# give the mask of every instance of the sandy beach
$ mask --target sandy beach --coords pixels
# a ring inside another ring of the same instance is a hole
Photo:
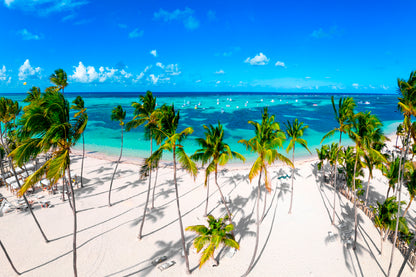
[[[174,189],[172,182],[172,166],[168,161],[160,168],[156,188],[155,209],[149,210],[144,227],[142,240],[137,239],[147,192],[148,180],[139,180],[138,172],[140,160],[123,160],[114,180],[112,196],[113,207],[107,207],[108,189],[114,167],[111,157],[99,157],[94,154],[86,154],[84,173],[84,188],[75,189],[78,215],[78,276],[185,276],[184,258],[180,255],[181,245]],[[272,181],[272,190],[267,199],[266,216],[260,227],[260,240],[257,260],[249,276],[386,276],[390,257],[391,243],[386,240],[383,252],[380,256],[380,235],[370,219],[360,209],[357,248],[356,252],[342,239],[343,231],[338,225],[344,221],[353,229],[354,219],[353,204],[342,196],[337,197],[336,212],[336,226],[331,225],[333,189],[328,183],[322,182],[321,173],[316,170],[316,158],[296,162],[297,171],[295,176],[293,214],[288,214],[290,199],[290,178],[282,178],[290,173],[290,168],[277,164],[269,168]],[[29,212],[11,211],[0,216],[0,237],[16,267],[25,276],[73,276],[72,265],[72,214],[67,200],[63,203],[58,194],[52,195],[38,190],[30,199],[40,196],[51,201],[52,207],[44,209],[36,202],[33,209],[50,242],[45,244]],[[255,204],[257,189],[257,177],[251,184],[247,178],[251,163],[232,164],[221,169],[219,176],[219,183],[224,194],[230,197],[236,238],[241,248],[232,256],[228,251],[219,249],[215,256],[219,258],[219,265],[215,268],[210,260],[199,270],[199,255],[194,252],[191,246],[194,233],[185,232],[187,244],[190,248],[189,255],[192,276],[240,276],[245,272],[252,256],[255,240]],[[184,226],[206,224],[204,213],[206,190],[203,186],[203,170],[194,181],[184,170],[179,170],[178,175],[181,208]],[[384,198],[387,189],[386,180],[378,169],[371,184],[370,199],[372,205]],[[210,189],[209,212],[215,216],[224,216],[225,212],[212,178]],[[162,272],[151,264],[152,259],[165,254],[169,261],[175,261],[174,265]],[[2,251],[0,257],[0,276],[16,276]],[[81,156],[74,152],[71,165],[73,174],[80,174]],[[403,260],[403,255],[396,249],[392,273],[397,274]],[[415,228],[416,207],[413,202],[407,217],[411,231]],[[17,199],[3,186],[0,192],[13,204]],[[414,276],[410,266],[406,266],[403,276]],[[407,192],[403,189],[403,201],[410,201]]]

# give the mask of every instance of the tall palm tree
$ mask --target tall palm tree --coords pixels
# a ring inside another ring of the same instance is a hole
[[[39,181],[45,176],[50,180],[51,185],[56,184],[58,180],[67,177],[70,191],[69,198],[73,215],[73,264],[74,276],[77,276],[77,215],[75,197],[70,168],[70,155],[71,149],[80,138],[80,134],[79,129],[83,124],[82,120],[70,121],[70,112],[69,103],[64,97],[62,93],[55,91],[50,91],[42,95],[41,100],[31,104],[29,109],[26,110],[21,119],[21,126],[19,134],[21,137],[22,142],[11,154],[14,158],[17,164],[21,165],[40,154],[51,151],[53,157],[48,160],[38,169],[26,179],[24,184],[18,192],[23,195],[29,188]]]
[[[53,74],[51,74],[49,78],[52,83],[61,90],[64,95],[64,90],[65,88],[68,84],[67,80],[67,76],[66,72],[62,69],[56,69]]]
[[[253,165],[249,173],[249,177],[250,183],[258,174],[259,176],[257,190],[257,200],[256,223],[256,241],[253,256],[247,270],[242,276],[246,276],[251,270],[253,266],[257,251],[259,239],[259,232],[261,220],[260,215],[260,208],[259,206],[261,190],[261,176],[264,172],[264,177],[265,187],[267,191],[266,193],[271,191],[271,181],[268,175],[267,165],[271,165],[278,160],[280,160],[293,167],[293,165],[289,159],[279,153],[276,148],[283,148],[283,142],[286,138],[284,132],[280,130],[280,127],[278,123],[274,121],[275,115],[269,116],[267,108],[264,108],[262,115],[262,119],[261,123],[251,121],[247,122],[255,127],[255,136],[249,140],[240,140],[239,143],[243,143],[247,149],[258,154],[258,156]]]
[[[286,133],[290,140],[288,147],[286,148],[286,152],[289,153],[289,151],[293,149],[292,156],[292,164],[295,165],[295,160],[294,161],[295,151],[295,147],[297,143],[299,144],[311,153],[307,145],[307,141],[302,138],[305,130],[310,126],[306,125],[302,125],[304,124],[303,122],[299,122],[297,118],[293,121],[293,123],[288,120],[286,124],[285,125],[286,129]],[[293,168],[293,172],[291,178],[291,199],[289,211],[288,213],[291,214],[292,210],[293,197],[294,189],[293,185],[294,181],[295,170],[295,166]]]
[[[126,131],[130,131],[132,129],[144,124],[145,126],[145,132],[146,138],[150,139],[150,157],[153,153],[153,137],[152,130],[157,127],[158,119],[156,111],[156,97],[153,97],[152,91],[147,91],[145,96],[139,96],[139,102],[133,102],[131,106],[135,109],[134,112],[134,116],[132,120],[126,124]],[[138,237],[139,241],[142,237],[142,232],[146,216],[150,193],[151,187],[151,178],[152,168],[149,169],[148,176],[149,180],[146,200],[140,228]]]
[[[112,109],[111,120],[115,121],[119,121],[119,125],[121,126],[121,143],[119,159],[117,161],[115,169],[113,173],[112,178],[110,183],[108,199],[108,206],[111,207],[111,193],[113,181],[116,172],[122,156],[123,146],[123,136],[124,124],[124,120],[126,116],[126,111],[124,111],[121,105],[119,105]]]
[[[352,97],[342,98],[339,99],[338,110],[335,104],[334,98],[332,95],[331,100],[336,120],[339,126],[328,132],[322,139],[321,143],[327,138],[332,136],[338,131],[340,135],[339,138],[339,146],[341,149],[342,145],[341,142],[343,133],[346,134],[351,124],[351,119],[354,113],[354,109],[356,105]],[[335,205],[337,190],[337,163],[335,163],[334,190],[333,207],[333,211],[332,224],[335,225]],[[335,160],[338,161],[338,156]]]
[[[383,251],[383,241],[385,241],[390,233],[394,229],[397,219],[397,209],[399,208],[399,204],[396,200],[395,195],[386,199],[384,203],[382,204],[377,201],[377,206],[374,210],[374,224],[380,231],[381,246],[380,247],[380,255]],[[399,220],[401,223],[401,230],[405,232],[407,228],[405,218],[401,217]]]
[[[227,217],[223,218],[215,219],[212,215],[208,215],[207,221],[209,226],[201,225],[188,226],[185,230],[194,232],[199,235],[194,239],[193,244],[196,249],[198,254],[205,246],[205,248],[200,258],[200,263],[199,268],[201,268],[203,264],[211,258],[215,261],[216,265],[218,265],[218,261],[214,259],[214,253],[217,248],[222,244],[229,247],[234,248],[238,250],[239,246],[238,242],[236,241],[232,232],[234,228],[233,224],[227,225],[223,222],[229,220]]]
[[[18,186],[20,189],[21,184],[15,169],[11,156],[9,155],[11,151],[9,146],[11,142],[9,137],[6,136],[6,132],[9,128],[10,125],[14,122],[20,111],[18,102],[7,98],[1,97],[0,100],[0,140],[8,161],[9,162],[9,166],[12,171]],[[49,242],[36,217],[25,195],[22,195],[26,205],[29,207],[29,210],[33,218],[45,241],[45,242]]]
[[[405,184],[407,189],[409,193],[410,198],[409,203],[405,210],[403,214],[403,217],[405,217],[410,207],[412,202],[414,199],[416,195],[416,165],[412,162],[411,161],[406,163],[406,167],[407,171],[405,172],[406,184]]]
[[[411,122],[411,118],[416,116],[416,71],[412,71],[410,75],[408,80],[401,79],[397,79],[399,96],[398,108],[402,113],[404,117],[404,123],[403,121],[404,128],[407,133],[407,137],[405,141],[406,145],[407,146],[403,145],[401,164],[399,171],[398,196],[398,200],[400,203],[401,195],[401,188],[404,168],[403,170],[402,168],[406,162],[406,155],[409,149],[410,144],[409,140],[413,127]],[[395,244],[396,243],[399,226],[397,221],[393,240],[393,244],[391,253],[391,257],[388,270],[388,275],[389,277],[392,265],[394,256]],[[397,212],[397,217],[400,217],[400,206]]]
[[[39,87],[34,86],[26,93],[28,94],[24,100],[22,101],[28,103],[29,103],[40,99],[41,93],[41,91]]]
[[[83,170],[84,166],[85,148],[85,142],[84,133],[88,120],[87,108],[85,108],[84,101],[81,96],[77,96],[75,100],[73,100],[73,104],[70,108],[76,111],[77,111],[74,115],[75,118],[79,118],[82,120],[83,124],[79,130],[81,132],[82,136],[83,151],[81,167],[81,172],[80,177],[81,187],[83,187]]]
[[[356,250],[356,244],[358,225],[357,213],[356,192],[356,183],[355,183],[357,164],[359,159],[362,154],[367,153],[370,155],[373,155],[380,159],[385,159],[381,153],[375,149],[371,148],[371,144],[374,139],[374,134],[376,130],[382,127],[382,123],[377,117],[369,112],[364,113],[360,112],[353,116],[352,126],[349,130],[348,133],[350,137],[355,143],[355,160],[353,180],[353,200],[354,206],[355,228],[354,242],[353,249]]]
[[[229,220],[232,220],[230,211],[227,205],[224,197],[220,187],[217,180],[218,170],[218,165],[223,166],[231,159],[236,158],[245,161],[245,158],[240,154],[236,152],[231,150],[230,146],[224,142],[224,131],[222,125],[218,121],[218,125],[214,127],[211,123],[209,126],[204,125],[205,133],[205,138],[197,138],[196,140],[201,148],[197,150],[191,157],[193,159],[197,161],[201,161],[203,165],[208,164],[205,173],[205,179],[204,184],[207,188],[207,196],[206,203],[205,212],[204,216],[207,216],[207,211],[209,194],[208,179],[210,174],[214,172],[215,179],[215,183],[217,187],[227,212]]]
[[[173,178],[175,189],[178,215],[182,245],[185,257],[186,273],[190,274],[189,266],[188,253],[185,243],[184,228],[183,229],[182,217],[180,207],[179,194],[176,175],[177,171],[177,158],[181,165],[191,176],[195,177],[197,173],[197,168],[195,164],[185,152],[183,145],[181,143],[185,140],[187,136],[193,133],[193,129],[190,127],[186,128],[180,132],[177,131],[180,117],[179,111],[175,112],[174,105],[165,107],[160,123],[160,126],[153,131],[156,133],[161,133],[166,139],[160,147],[148,158],[146,160],[142,167],[141,172],[149,172],[160,159],[164,151],[172,152],[173,156]]]
[[[398,182],[399,173],[400,161],[400,157],[397,157],[392,160],[385,163],[384,162],[381,168],[382,172],[382,174],[387,178],[389,187],[386,195],[386,199],[389,198],[389,194],[391,188],[394,192],[396,188],[395,186]]]

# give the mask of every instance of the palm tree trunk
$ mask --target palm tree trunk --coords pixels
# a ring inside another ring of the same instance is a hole
[[[257,200],[256,206],[257,204],[256,218],[257,216],[256,229],[256,239],[254,251],[253,255],[248,268],[247,271],[241,276],[247,276],[250,272],[252,269],[255,259],[258,247],[259,239],[260,220],[259,213],[259,205],[261,189],[261,179],[259,175],[258,187]],[[262,169],[261,167],[260,171],[260,175],[261,175]]]
[[[151,187],[151,179],[152,167],[150,164],[149,171],[149,180],[147,194],[144,210],[141,224],[139,232],[138,239],[141,240],[142,236],[142,232],[146,216],[146,213],[149,200]],[[152,138],[150,138],[150,156],[152,156]]]
[[[229,221],[232,222],[232,219],[230,211],[226,203],[226,201],[221,190],[220,186],[218,185],[217,178],[218,169],[218,165],[216,163],[215,170],[215,183],[217,187],[220,194],[222,200],[226,209],[227,213],[229,217]]]
[[[333,210],[332,225],[335,225],[335,207],[337,191],[337,171],[338,173],[337,163],[339,155],[339,153],[341,145],[342,132],[340,130],[340,135],[338,149],[336,158],[335,163],[334,184],[334,191],[333,206]]]
[[[381,241],[380,248],[380,255],[382,255],[383,249],[383,231],[380,227],[381,231],[380,229],[380,243]]]
[[[415,247],[415,243],[416,237],[415,235],[410,243],[409,248],[404,260],[400,269],[398,273],[397,277],[400,277],[405,266],[406,265],[409,258]]]
[[[183,226],[181,213],[180,206],[178,188],[177,184],[176,171],[176,145],[174,145],[173,148],[173,164],[174,168],[173,169],[175,190],[176,196],[177,207],[178,213],[178,217],[180,228],[181,237],[182,245],[184,253],[186,268],[186,272],[187,274],[191,274],[189,267],[188,252],[185,243],[185,239]]]
[[[19,189],[21,188],[21,185],[14,167],[11,157],[9,157],[9,151],[8,147],[4,142],[1,127],[1,123],[0,126],[0,136],[1,142],[8,158],[9,165],[15,177],[15,179],[18,185]],[[47,244],[49,241],[46,236],[41,227],[33,211],[31,206],[28,201],[25,195],[23,193],[23,198],[25,202],[25,203],[28,207],[31,214],[34,220],[44,239]]]
[[[83,153],[81,167],[81,173],[80,178],[81,188],[83,188],[83,170],[84,164],[85,150],[85,146],[84,133],[82,133],[83,147]]]
[[[288,213],[291,214],[292,212],[293,195],[294,191],[294,185],[293,187],[294,182],[295,168],[294,163],[295,165],[294,159],[295,147],[295,143],[293,146],[292,159],[293,167],[294,165],[291,179],[291,198],[290,207]]]
[[[387,276],[390,276],[391,269],[393,261],[398,231],[400,215],[401,205],[400,206],[401,200],[401,189],[403,181],[403,175],[404,167],[406,160],[406,156],[409,149],[409,141],[411,130],[410,126],[409,128],[406,143],[406,148],[404,154],[402,151],[402,159],[400,159],[399,174],[398,180],[399,182],[397,191],[398,195],[398,209],[396,217],[396,225],[394,234],[393,238],[393,242],[390,261]]]
[[[265,189],[265,193],[263,207],[263,212],[261,217],[261,221],[263,221],[265,216],[266,205],[267,201],[267,189]]]
[[[386,200],[388,198],[389,192],[391,188],[391,186],[389,185],[386,196]]]
[[[14,265],[5,248],[0,239],[0,245],[2,249],[6,256],[6,257],[10,264],[13,269],[17,275],[21,275],[21,273],[17,271],[17,270]]]
[[[357,233],[358,225],[357,214],[356,195],[355,178],[356,180],[356,169],[358,161],[358,148],[356,145],[356,158],[354,167],[353,180],[353,190],[352,192],[353,196],[354,212],[355,228],[354,235],[354,239],[353,250],[356,250]]]
[[[204,215],[204,217],[207,217],[208,204],[209,200],[209,174],[207,177],[207,190],[206,203]]]
[[[111,192],[112,188],[113,180],[119,164],[122,156],[123,146],[123,124],[121,127],[121,149],[119,158],[116,164],[115,170],[114,170],[110,184],[108,199],[108,206],[111,207]]]
[[[156,170],[155,179],[153,188],[152,199],[152,205],[151,209],[155,208],[154,207],[155,191],[156,186],[157,182],[158,172],[159,165],[157,165]]]
[[[370,172],[369,174],[367,186],[365,200],[365,205],[367,205],[368,196],[370,184],[371,176]]]
[[[69,183],[70,193],[72,197],[73,198],[68,201],[72,201],[73,223],[73,265],[74,277],[77,277],[77,246],[76,248],[77,242],[77,214],[75,202],[75,196],[73,187],[71,179],[70,166],[69,164],[67,170],[69,181]]]
[[[408,209],[409,209],[412,202],[414,198],[414,196],[411,196],[410,199],[409,203],[404,212],[403,217],[405,217],[408,211]]]

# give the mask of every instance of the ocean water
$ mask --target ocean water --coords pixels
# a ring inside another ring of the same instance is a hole
[[[181,116],[179,130],[189,127],[193,128],[194,132],[184,143],[185,149],[188,154],[194,153],[199,147],[194,138],[205,136],[203,125],[216,124],[219,120],[225,129],[225,142],[230,145],[231,149],[244,155],[249,161],[255,159],[256,155],[246,150],[244,145],[237,142],[241,139],[249,139],[254,136],[254,128],[247,122],[251,120],[256,121],[261,119],[261,113],[264,107],[268,107],[270,114],[275,114],[275,120],[280,123],[281,130],[285,128],[283,123],[296,118],[310,127],[305,132],[304,136],[312,153],[316,153],[315,148],[319,147],[323,135],[337,126],[335,119],[331,101],[331,94],[303,94],[241,93],[153,93],[157,98],[157,105],[168,104],[174,104]],[[113,156],[119,156],[121,132],[119,123],[110,119],[111,111],[115,106],[120,105],[127,111],[126,122],[133,118],[133,110],[131,103],[138,100],[140,93],[113,93],[64,93],[70,102],[79,94],[83,97],[89,118],[88,124],[85,135],[86,150],[91,153],[97,152]],[[383,122],[385,134],[394,133],[402,117],[397,108],[397,95],[391,94],[350,94],[346,95],[336,94],[335,97],[336,103],[340,97],[352,96],[357,103],[356,111],[370,111],[378,116]],[[144,139],[143,128],[140,127],[129,132],[124,132],[124,141],[123,156],[143,158],[149,155],[150,142]],[[3,96],[22,102],[26,94],[8,94],[2,93]],[[304,148],[296,147],[296,157],[306,157],[310,155]],[[327,139],[324,143],[338,142],[338,134],[331,139]],[[74,148],[82,150],[82,140]],[[350,140],[344,135],[343,142],[352,144]],[[171,159],[171,154],[167,154],[163,157],[166,161]],[[281,149],[281,153],[286,153],[285,149]]]

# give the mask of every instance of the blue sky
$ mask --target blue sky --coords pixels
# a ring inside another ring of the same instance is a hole
[[[56,68],[62,68],[68,73],[69,85],[66,92],[123,91],[141,92],[149,89],[156,92],[193,91],[298,92],[371,92],[378,93],[395,92],[397,78],[407,78],[412,70],[416,69],[416,42],[414,17],[416,1],[232,1],[158,1],[28,0],[0,0],[0,92],[26,92],[33,84],[43,89],[50,85],[48,77]]]

